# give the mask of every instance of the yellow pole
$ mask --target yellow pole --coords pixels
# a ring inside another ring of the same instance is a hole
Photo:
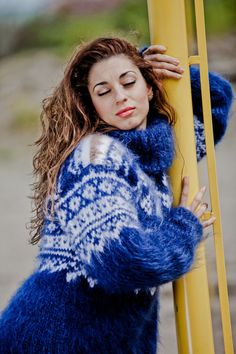
[[[176,110],[177,114],[177,122],[175,126],[176,144],[176,157],[170,172],[171,179],[174,197],[174,204],[177,205],[179,201],[182,177],[186,175],[190,176],[190,191],[189,202],[192,200],[199,188],[196,156],[193,119],[193,113],[191,99],[191,92],[189,68],[188,47],[188,42],[186,26],[185,5],[184,0],[148,0],[148,9],[151,39],[152,44],[163,44],[168,47],[167,54],[177,57],[180,61],[180,65],[185,68],[185,73],[181,81],[169,80],[165,82],[165,88],[167,92],[169,100]],[[214,353],[214,347],[211,318],[208,285],[205,261],[204,244],[201,244],[197,253],[197,264],[194,269],[188,275],[177,281],[173,284],[174,295],[178,349],[179,353],[184,354],[210,354]]]
[[[226,273],[222,232],[220,206],[217,179],[216,162],[215,160],[214,145],[212,133],[212,123],[209,91],[208,78],[208,66],[206,42],[205,38],[206,38],[204,23],[204,12],[202,0],[195,0],[196,25],[197,29],[197,39],[200,62],[200,71],[202,94],[202,101],[205,131],[208,170],[210,191],[212,210],[217,217],[213,226],[215,238],[214,237],[215,243],[216,261],[218,281],[219,294],[224,344],[225,354],[234,354],[233,342],[228,297]]]

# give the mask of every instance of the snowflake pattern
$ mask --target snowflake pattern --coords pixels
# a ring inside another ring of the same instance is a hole
[[[147,196],[143,198],[140,202],[140,205],[141,207],[147,215],[151,215],[153,212],[153,205],[150,195],[147,195]]]
[[[113,190],[114,189],[112,184],[110,183],[107,182],[109,181],[102,181],[99,186],[99,190],[105,193],[106,192],[107,194],[111,194]]]
[[[56,219],[48,224],[41,247],[41,263],[40,270],[48,270],[52,272],[66,269],[67,273],[66,278],[68,282],[73,281],[82,276],[86,278],[90,287],[96,286],[97,280],[88,275],[85,266],[91,263],[92,255],[102,253],[106,244],[110,240],[119,240],[121,230],[126,227],[140,229],[140,220],[146,216],[157,215],[162,217],[162,205],[170,206],[170,197],[168,193],[168,181],[165,175],[162,176],[162,189],[158,190],[154,181],[137,166],[138,185],[132,188],[125,179],[114,172],[122,167],[123,174],[129,176],[131,165],[126,151],[121,148],[117,154],[117,145],[111,141],[111,147],[108,151],[108,156],[106,160],[108,171],[96,169],[96,164],[89,169],[84,169],[85,159],[81,155],[84,150],[78,147],[67,164],[66,168],[62,169],[64,174],[74,175],[76,170],[80,172],[80,178],[70,179],[75,182],[69,186],[67,192],[63,192],[63,179],[59,177],[58,193],[63,193],[63,198],[56,194]],[[135,205],[140,205],[143,215],[139,215]],[[54,235],[57,228],[57,236]],[[154,290],[150,289],[152,295]],[[122,152],[126,154],[124,158]],[[101,158],[98,163],[101,164]]]
[[[96,187],[92,184],[87,184],[89,185],[85,185],[82,193],[82,197],[89,200],[93,200],[96,194]]]
[[[76,211],[78,211],[80,206],[81,200],[81,198],[77,196],[74,197],[73,196],[69,202],[69,209],[75,212]]]

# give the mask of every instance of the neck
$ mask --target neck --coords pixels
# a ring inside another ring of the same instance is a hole
[[[147,127],[141,126],[137,129],[129,130],[118,130],[110,132],[107,134],[119,140],[131,150],[138,157],[138,161],[145,172],[150,175],[154,175],[158,173],[167,171],[171,164],[173,159],[174,151],[172,130],[166,119],[159,115],[155,117],[152,117]]]

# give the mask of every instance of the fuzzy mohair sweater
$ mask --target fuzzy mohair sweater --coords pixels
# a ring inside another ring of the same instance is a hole
[[[45,216],[45,220],[36,268],[32,275],[24,281],[0,316],[0,354],[16,353],[64,354],[68,353],[91,354],[156,354],[158,339],[158,286],[179,278],[189,270],[194,260],[196,248],[202,237],[202,226],[196,217],[188,210],[182,207],[172,207],[172,194],[166,173],[172,163],[174,155],[174,142],[172,128],[162,116],[150,117],[146,130],[115,131],[107,134],[91,134],[83,138],[61,167],[58,178],[55,199],[55,218],[51,220]],[[229,83],[218,75],[210,73],[210,84],[215,143],[219,142],[225,131],[233,94]],[[191,68],[191,78],[193,95],[196,144],[198,161],[205,155],[205,144],[202,117],[198,70]]]

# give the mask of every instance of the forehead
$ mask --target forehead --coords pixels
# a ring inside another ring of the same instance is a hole
[[[133,72],[139,73],[139,69],[138,68],[127,56],[123,54],[119,54],[100,61],[94,64],[90,70],[88,80],[89,78],[89,84],[93,84],[97,81],[108,81],[114,78],[118,77],[125,72],[130,70],[131,71],[135,71]]]

